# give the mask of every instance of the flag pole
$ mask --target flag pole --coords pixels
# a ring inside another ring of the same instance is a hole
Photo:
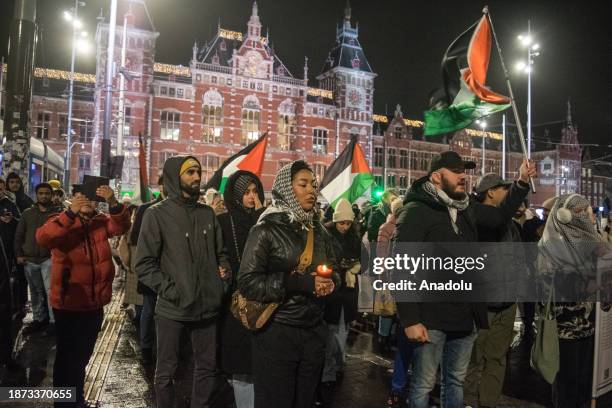
[[[502,51],[495,31],[490,12],[487,5],[483,8],[483,12],[487,17],[490,24],[493,37],[494,38],[501,64],[504,74],[509,94],[511,100],[511,104],[516,124],[518,129],[521,146],[524,158],[528,160],[527,148],[525,140],[525,136],[522,127],[513,91],[510,80],[509,73],[504,62]],[[530,182],[532,193],[536,192],[534,180],[530,176]]]

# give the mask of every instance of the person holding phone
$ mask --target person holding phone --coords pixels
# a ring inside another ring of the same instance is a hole
[[[73,195],[68,209],[49,218],[47,222],[36,231],[36,240],[38,244],[51,250],[51,289],[50,300],[56,324],[56,354],[53,375],[53,387],[76,387],[76,403],[56,403],[55,407],[68,406],[77,406],[84,403],[83,389],[86,367],[93,351],[103,318],[103,307],[110,302],[112,294],[112,284],[115,274],[115,269],[112,260],[109,238],[122,235],[128,231],[130,224],[129,214],[126,208],[115,199],[113,191],[108,185],[101,185],[96,188],[86,185],[73,185]],[[97,203],[91,200],[92,196],[98,196],[105,200],[109,207],[109,215],[100,213],[96,209]]]

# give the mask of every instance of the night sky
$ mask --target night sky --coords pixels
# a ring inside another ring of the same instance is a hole
[[[526,76],[515,75],[514,63],[527,52],[520,48],[516,35],[526,31],[527,21],[531,20],[532,34],[542,47],[532,77],[534,138],[542,138],[545,128],[549,129],[551,138],[559,140],[561,122],[565,120],[567,99],[571,99],[573,120],[578,126],[580,143],[612,144],[612,111],[610,107],[610,92],[612,88],[612,1],[466,1],[352,0],[352,22],[359,22],[359,38],[369,62],[378,76],[375,81],[375,113],[392,113],[399,102],[406,118],[421,119],[429,92],[440,85],[439,67],[442,55],[452,40],[479,18],[484,4],[489,5],[496,30],[509,68],[523,124],[526,120]],[[265,31],[267,26],[276,51],[294,76],[301,78],[305,55],[309,57],[311,86],[316,86],[315,76],[319,74],[324,61],[335,40],[336,25],[341,23],[346,0],[258,0],[259,14]],[[158,62],[188,65],[194,40],[201,44],[212,38],[220,17],[222,27],[244,32],[253,2],[245,0],[146,0],[153,21],[159,33],[156,58]],[[75,4],[70,0],[39,0],[38,12],[39,26],[42,30],[36,65],[68,70],[70,61],[70,35],[67,24],[61,19],[61,12]],[[100,8],[108,15],[110,0],[86,0],[86,6],[79,9],[86,27],[93,36]],[[0,7],[0,55],[7,57],[8,34],[14,1],[2,0]],[[507,93],[497,52],[493,50],[488,85],[498,92]],[[78,58],[77,71],[94,72],[95,62],[92,55]],[[489,118],[489,124],[501,123],[501,118]],[[612,149],[596,149],[597,154],[609,153]]]

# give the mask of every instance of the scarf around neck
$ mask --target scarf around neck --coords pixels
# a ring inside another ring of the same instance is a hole
[[[423,186],[424,191],[434,199],[434,200],[447,207],[451,220],[454,232],[457,234],[459,233],[459,229],[456,223],[458,212],[464,210],[468,207],[469,203],[469,198],[467,195],[461,200],[456,200],[449,197],[443,190],[439,189],[430,182],[428,180]]]

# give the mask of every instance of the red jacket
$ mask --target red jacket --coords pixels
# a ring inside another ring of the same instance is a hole
[[[51,249],[51,285],[50,303],[54,309],[74,311],[86,311],[99,309],[110,302],[112,293],[112,284],[115,274],[110,245],[107,239],[127,233],[130,225],[129,213],[123,205],[109,215],[98,214],[84,224],[79,216],[72,216],[66,211],[51,217],[36,233],[37,244]]]

